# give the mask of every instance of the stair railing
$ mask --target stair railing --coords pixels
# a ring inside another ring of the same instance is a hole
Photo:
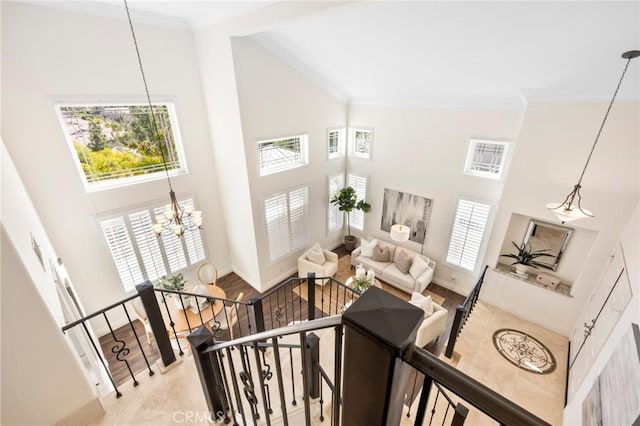
[[[479,296],[487,269],[488,269],[488,264],[484,269],[480,277],[474,287],[464,301],[464,302],[457,307],[445,352],[446,357],[451,358],[453,354],[456,341],[473,309],[475,306]]]

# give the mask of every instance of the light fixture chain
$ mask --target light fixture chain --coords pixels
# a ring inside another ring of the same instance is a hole
[[[603,120],[600,127],[598,131],[594,142],[592,146],[584,167],[578,181],[578,185],[580,185],[582,180],[590,161],[600,136],[608,117],[610,111],[616,98],[618,92],[625,75],[629,66],[630,62],[632,58],[628,58],[622,74],[616,88],[612,98],[604,116]]]
[[[158,128],[155,113],[149,92],[147,82],[142,63],[137,40],[132,22],[127,0],[123,0],[125,7],[132,36],[134,43],[136,54],[144,85],[147,99],[151,114],[154,136],[158,134]],[[170,181],[168,169],[166,163],[166,159],[162,148],[162,144],[160,144],[160,151],[168,183],[170,189],[172,189],[171,181]]]

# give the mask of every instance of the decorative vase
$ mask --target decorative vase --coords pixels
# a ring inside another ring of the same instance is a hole
[[[343,240],[345,247],[345,249],[349,252],[353,251],[354,250],[356,245],[357,239],[355,236],[351,235],[346,235]]]
[[[522,276],[526,276],[529,268],[528,265],[518,264],[515,265],[516,272],[517,274]]]
[[[361,264],[360,264],[356,266],[355,275],[358,278],[365,278],[366,276],[366,272],[364,266]]]
[[[369,269],[366,274],[366,278],[368,282],[369,282],[371,286],[374,285],[375,273],[376,272],[372,269]]]

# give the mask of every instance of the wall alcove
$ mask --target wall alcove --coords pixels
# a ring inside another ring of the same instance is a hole
[[[495,271],[523,281],[567,296],[571,296],[571,286],[578,276],[597,236],[597,232],[573,226],[561,224],[516,213],[513,213],[500,250],[500,255],[517,252],[512,242],[519,245],[525,242],[530,243],[534,250],[547,249],[553,257],[538,258],[547,267],[530,268],[526,275],[517,274],[512,265],[513,259],[506,257],[500,256],[495,267]],[[552,278],[560,279],[560,283],[556,285],[535,278],[541,273]]]

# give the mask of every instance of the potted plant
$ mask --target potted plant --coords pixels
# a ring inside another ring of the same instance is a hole
[[[371,205],[363,199],[359,200],[353,187],[349,186],[346,186],[339,191],[330,201],[331,204],[338,206],[339,211],[345,212],[347,216],[347,235],[344,236],[344,241],[345,247],[348,251],[352,251],[355,247],[356,241],[356,237],[351,235],[350,230],[350,214],[354,209],[363,211],[365,213],[370,211]]]
[[[181,273],[168,277],[166,275],[161,277],[158,282],[156,286],[157,287],[163,290],[179,291],[181,292],[185,290],[186,281]],[[169,293],[169,297],[173,299],[175,304],[178,309],[183,309],[183,304],[184,302],[184,307],[188,307],[190,304],[190,297],[186,296],[182,296],[182,303],[180,295],[172,293]]]
[[[537,268],[542,265],[534,260],[540,257],[554,257],[550,254],[546,253],[549,249],[538,250],[534,251],[529,243],[523,243],[519,245],[512,241],[513,246],[517,249],[517,253],[501,254],[500,257],[508,257],[516,260],[510,265],[515,265],[516,272],[520,275],[525,275],[529,267]]]
[[[365,277],[359,277],[357,276],[353,278],[353,287],[357,292],[361,294],[368,289],[372,285],[370,281]]]

